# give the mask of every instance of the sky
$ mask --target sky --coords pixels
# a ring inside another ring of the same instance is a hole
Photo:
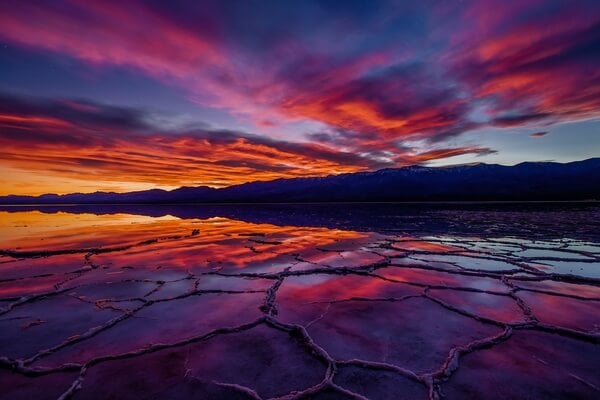
[[[600,0],[573,0],[263,1],[245,0],[209,1],[37,1],[3,0],[0,4],[0,195],[140,190],[152,188],[173,189],[184,185],[222,187],[249,181],[336,174],[415,165],[443,166],[479,162],[511,165],[526,161],[572,161],[600,156]]]

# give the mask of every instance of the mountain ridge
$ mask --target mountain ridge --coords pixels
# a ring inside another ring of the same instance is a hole
[[[546,162],[524,162],[511,166],[480,163],[438,167],[411,166],[316,177],[282,178],[269,181],[255,181],[218,189],[205,186],[185,186],[169,191],[157,189],[120,193],[99,191],[94,193],[46,194],[35,196],[10,195],[0,197],[0,204],[125,204],[146,203],[150,204],[171,203],[301,202],[360,202],[401,201],[513,201],[574,200],[600,200],[600,158],[592,158],[568,163]]]

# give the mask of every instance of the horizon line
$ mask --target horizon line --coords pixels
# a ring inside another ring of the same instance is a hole
[[[452,168],[466,166],[474,166],[485,165],[490,166],[513,167],[528,163],[539,164],[558,164],[563,165],[600,159],[600,157],[591,157],[589,158],[563,162],[551,160],[543,161],[524,161],[509,165],[494,163],[477,162],[456,164],[440,166],[431,166],[416,164],[408,165],[400,167],[390,167],[373,170],[340,173],[316,176],[296,177],[291,177],[287,178],[283,177],[267,180],[256,180],[225,186],[217,187],[199,184],[195,186],[180,186],[167,190],[159,187],[155,187],[146,189],[120,192],[99,190],[91,192],[46,193],[36,195],[26,194],[17,194],[13,193],[0,195],[0,198],[13,197],[30,197],[53,196],[60,196],[80,194],[80,195],[105,194],[118,194],[139,193],[154,190],[159,190],[168,193],[184,188],[199,188],[203,187],[215,190],[219,190],[248,184],[273,182],[283,180],[311,179],[320,178],[325,178],[337,176],[365,174],[391,170],[397,170],[417,167],[422,168],[439,169]]]

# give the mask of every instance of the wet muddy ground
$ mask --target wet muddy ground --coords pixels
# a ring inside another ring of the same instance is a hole
[[[559,212],[439,210],[365,228],[364,219],[355,230],[339,216],[340,223],[292,225],[259,214],[257,218],[149,216],[122,212],[0,211],[0,399],[408,399],[600,399],[600,243],[596,231],[597,206]]]

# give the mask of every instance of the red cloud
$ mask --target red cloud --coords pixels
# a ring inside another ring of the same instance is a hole
[[[473,91],[474,97],[491,101],[492,125],[505,126],[516,126],[538,121],[553,122],[597,117],[600,113],[600,77],[598,73],[600,64],[597,48],[600,37],[600,9],[573,6],[565,2],[552,13],[540,13],[539,17],[524,18],[525,12],[530,12],[536,8],[518,7],[521,14],[513,15],[513,19],[520,22],[502,30],[480,33],[471,31],[455,54],[454,70],[463,82]],[[474,10],[484,12],[482,8],[474,6]]]
[[[392,161],[386,162],[313,143],[297,143],[271,139],[255,135],[221,130],[197,129],[178,133],[164,132],[143,122],[149,119],[142,111],[90,103],[73,105],[70,101],[43,101],[0,95],[0,156],[3,166],[24,171],[35,171],[57,180],[76,180],[141,183],[161,186],[206,185],[218,187],[258,180],[325,175],[366,170],[391,165]],[[405,157],[395,164],[419,163],[460,154],[483,152],[478,148],[458,148],[420,154],[404,148]],[[6,190],[17,187],[20,174],[12,179],[4,176]],[[64,192],[77,191],[77,187],[62,186]]]
[[[259,126],[270,125],[283,118],[316,120],[334,127],[366,134],[377,133],[386,141],[411,137],[436,138],[459,134],[478,125],[468,119],[476,99],[491,99],[492,125],[511,126],[535,119],[561,120],[597,116],[599,108],[598,59],[593,48],[599,37],[600,17],[596,8],[574,7],[567,3],[548,11],[540,1],[499,4],[482,1],[469,4],[462,12],[462,17],[470,22],[462,32],[441,32],[451,38],[450,46],[431,60],[419,55],[423,48],[403,46],[401,52],[391,45],[352,51],[351,42],[334,39],[339,35],[355,33],[350,26],[323,35],[325,46],[315,46],[305,38],[310,32],[294,35],[284,29],[286,21],[273,25],[273,32],[250,32],[258,37],[269,36],[269,41],[257,50],[246,43],[247,32],[236,32],[227,9],[208,2],[202,9],[176,12],[134,0],[125,8],[112,3],[69,3],[3,2],[0,6],[0,36],[14,43],[64,53],[91,63],[132,68],[181,87],[195,100],[251,117]],[[372,139],[354,141],[354,146],[373,146]],[[432,22],[440,11],[430,11]]]
[[[138,69],[150,75],[184,87],[193,99],[214,106],[228,108],[236,113],[250,115],[258,124],[283,118],[314,119],[334,126],[360,131],[377,131],[388,137],[400,138],[415,134],[436,135],[445,131],[456,131],[462,124],[465,111],[464,101],[445,89],[443,82],[422,83],[432,78],[424,74],[396,72],[372,79],[363,77],[375,68],[393,65],[392,51],[376,49],[335,59],[326,53],[312,52],[302,43],[291,39],[266,52],[272,57],[283,55],[281,60],[274,60],[274,67],[266,67],[234,50],[225,37],[222,27],[211,29],[194,29],[142,3],[132,2],[127,9],[108,3],[92,3],[70,4],[67,12],[57,4],[16,3],[0,8],[0,36],[18,44],[65,53],[94,64],[120,66]],[[45,21],[41,24],[31,24],[32,20]]]
[[[415,34],[394,22],[401,13],[393,7],[382,7],[387,13],[368,18],[358,14],[331,21],[346,9],[322,16],[319,6],[320,25],[304,19],[299,22],[265,10],[247,10],[247,15],[217,2],[182,10],[154,3],[132,0],[124,7],[108,2],[20,2],[7,0],[0,3],[0,38],[21,46],[64,54],[91,64],[132,69],[181,88],[194,100],[250,118],[259,126],[274,129],[281,121],[308,120],[323,123],[327,132],[308,136],[319,143],[294,143],[251,135],[207,130],[172,134],[149,125],[139,112],[83,102],[63,101],[61,105],[7,106],[0,113],[2,156],[10,167],[40,171],[49,162],[51,172],[63,176],[109,176],[123,180],[176,184],[210,183],[218,187],[250,180],[347,172],[428,161],[463,154],[487,154],[493,150],[479,146],[452,147],[441,144],[419,153],[405,145],[409,139],[432,143],[486,125],[509,127],[598,117],[600,113],[600,60],[597,49],[600,38],[600,7],[574,7],[570,1],[549,6],[544,1],[500,2],[479,1],[452,8],[453,20],[441,21],[448,8],[408,7],[435,29]],[[485,121],[472,119],[482,108],[489,113]]]

